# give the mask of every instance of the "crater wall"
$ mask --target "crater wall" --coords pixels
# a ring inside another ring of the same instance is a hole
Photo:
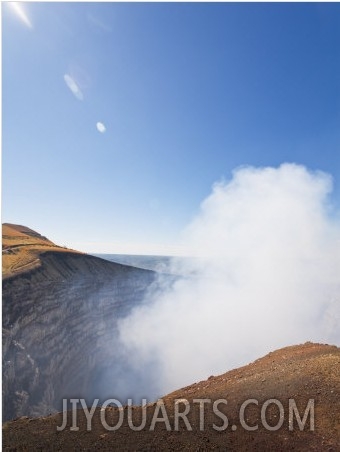
[[[117,338],[117,320],[128,313],[134,306],[142,301],[148,289],[156,280],[156,273],[150,271],[113,263],[93,256],[71,253],[46,252],[40,256],[41,266],[28,272],[3,280],[3,421],[22,416],[40,416],[62,410],[62,399],[76,397],[89,398],[103,395],[102,376],[109,371],[118,378],[123,359]]]

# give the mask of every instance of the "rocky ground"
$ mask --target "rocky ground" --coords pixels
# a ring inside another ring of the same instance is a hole
[[[188,386],[162,398],[163,409],[160,402],[146,406],[146,425],[139,431],[133,431],[128,425],[128,410],[126,406],[120,409],[115,407],[97,408],[89,425],[82,409],[76,411],[77,418],[73,420],[69,411],[66,427],[59,432],[56,426],[62,426],[63,413],[40,418],[23,417],[7,423],[3,427],[3,449],[7,451],[76,451],[80,450],[95,451],[99,450],[136,451],[176,451],[180,450],[197,451],[205,450],[244,451],[340,451],[340,348],[328,345],[308,343],[280,349],[248,365]],[[130,413],[133,424],[138,426],[142,420],[143,407],[133,407]],[[120,416],[123,420],[121,426],[112,432],[104,428],[104,421],[111,427],[117,426]],[[227,404],[219,402],[217,406],[218,412],[213,410],[213,403],[220,399],[226,400]],[[211,401],[204,404],[202,412],[197,398]],[[177,415],[185,410],[189,410],[186,420]],[[221,412],[227,416],[228,422],[222,417]]]

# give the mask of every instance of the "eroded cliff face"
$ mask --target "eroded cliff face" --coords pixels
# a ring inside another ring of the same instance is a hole
[[[124,358],[118,345],[116,325],[119,318],[125,315],[137,304],[141,302],[151,284],[155,282],[155,272],[148,271],[113,263],[91,256],[72,253],[44,252],[40,257],[40,266],[31,270],[3,280],[3,420],[12,419],[22,415],[33,416],[45,415],[62,409],[62,398],[94,398],[108,395],[108,388],[103,387],[103,376],[109,372],[112,377],[119,379],[119,371],[124,365]],[[112,381],[110,387],[114,390],[116,381]]]

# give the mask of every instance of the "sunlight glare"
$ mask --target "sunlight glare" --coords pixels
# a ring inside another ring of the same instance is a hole
[[[28,28],[33,29],[33,26],[31,22],[23,9],[21,5],[21,3],[15,2],[10,2],[9,5],[16,14],[17,16]]]

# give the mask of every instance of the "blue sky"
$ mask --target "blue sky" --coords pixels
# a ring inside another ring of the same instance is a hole
[[[59,244],[91,252],[176,253],[181,231],[198,212],[200,204],[216,181],[230,179],[233,170],[241,165],[277,166],[284,162],[293,162],[331,173],[334,179],[333,202],[339,206],[340,154],[340,3],[20,3],[18,8],[2,3],[2,103],[3,113],[2,136],[2,221],[23,224],[37,230]]]

